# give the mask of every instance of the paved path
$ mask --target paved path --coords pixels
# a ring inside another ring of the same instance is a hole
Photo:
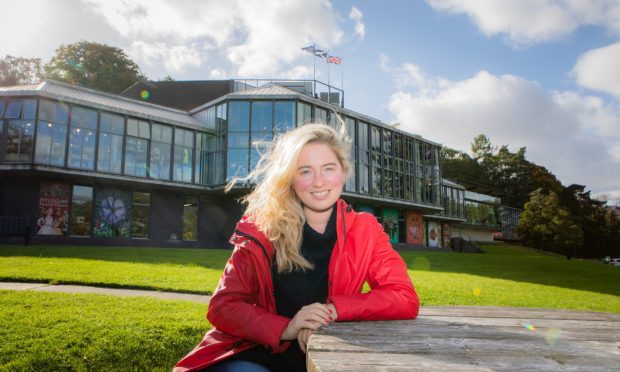
[[[28,283],[6,282],[0,282],[0,290],[35,291],[73,293],[91,293],[118,296],[135,296],[150,297],[162,299],[179,300],[184,300],[208,304],[211,296],[203,295],[180,293],[159,291],[128,289],[108,288],[78,285],[52,285],[48,283]]]

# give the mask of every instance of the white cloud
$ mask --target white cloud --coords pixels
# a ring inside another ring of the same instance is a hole
[[[426,0],[435,10],[458,14],[462,13],[468,15],[476,26],[487,36],[501,34],[505,35],[509,43],[516,45],[526,45],[560,39],[568,35],[581,26],[588,25],[595,25],[604,27],[620,35],[620,2],[613,0],[593,0],[589,1],[563,0],[481,0],[477,1],[463,0]]]
[[[365,24],[363,21],[363,14],[357,7],[353,6],[352,5],[351,11],[349,15],[349,18],[353,20],[355,23],[355,35],[360,39],[364,39],[366,34],[366,31]]]
[[[575,78],[576,82],[582,86],[610,94],[620,100],[620,69],[617,68],[620,66],[620,42],[601,48],[591,50],[581,55],[571,73]]]
[[[528,159],[549,169],[565,184],[575,183],[582,184],[596,192],[607,192],[620,190],[616,169],[620,169],[620,157],[616,154],[620,143],[620,114],[617,107],[606,105],[600,98],[580,95],[574,92],[547,92],[537,82],[510,75],[496,76],[482,70],[468,80],[452,81],[423,75],[420,69],[403,66],[392,70],[396,80],[405,71],[411,71],[410,85],[393,94],[389,102],[389,110],[401,124],[401,128],[454,148],[469,152],[472,139],[480,133],[487,135],[495,145],[508,145],[512,152],[525,145]]]
[[[312,43],[328,48],[339,43],[343,34],[338,24],[338,20],[329,0],[304,1],[300,0],[283,2],[275,0],[252,1],[232,0],[227,1],[153,0],[84,0],[114,28],[126,40],[132,39],[130,55],[140,64],[159,63],[176,72],[199,66],[208,59],[219,66],[207,66],[206,70],[222,72],[221,65],[233,65],[229,72],[245,77],[276,75],[291,68],[290,64],[303,55],[300,48]]]

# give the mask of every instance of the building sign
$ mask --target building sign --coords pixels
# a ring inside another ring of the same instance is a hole
[[[439,225],[437,222],[433,221],[429,221],[428,224],[428,247],[433,248],[438,248],[440,239],[441,239],[439,229]]]
[[[407,244],[423,244],[423,223],[422,214],[411,210],[407,210],[406,214]]]
[[[69,219],[69,206],[71,185],[63,183],[47,182],[42,182],[40,185],[39,208],[39,217],[37,220],[37,235],[65,235],[68,233]]]
[[[398,217],[398,212],[396,208],[383,208],[383,225],[384,231],[388,234],[391,243],[398,243],[399,234]]]
[[[130,237],[130,224],[131,200],[131,192],[114,189],[99,188],[96,190],[95,203],[94,228],[94,235],[98,237]]]
[[[443,223],[443,247],[446,248],[451,248],[450,243],[451,236],[450,231],[450,224],[448,223]]]

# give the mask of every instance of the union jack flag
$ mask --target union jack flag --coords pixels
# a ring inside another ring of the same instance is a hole
[[[328,56],[327,59],[327,63],[340,64],[342,63],[342,58],[334,56]]]

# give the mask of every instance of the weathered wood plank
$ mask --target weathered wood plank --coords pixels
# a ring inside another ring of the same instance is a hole
[[[311,337],[308,347],[308,366],[310,371],[384,371],[440,369],[445,370],[574,370],[618,370],[620,365],[620,316],[616,314],[576,312],[563,310],[469,307],[439,307],[430,309],[423,308],[418,319],[405,321],[337,323],[324,328]],[[525,328],[524,323],[533,324],[536,328]]]

